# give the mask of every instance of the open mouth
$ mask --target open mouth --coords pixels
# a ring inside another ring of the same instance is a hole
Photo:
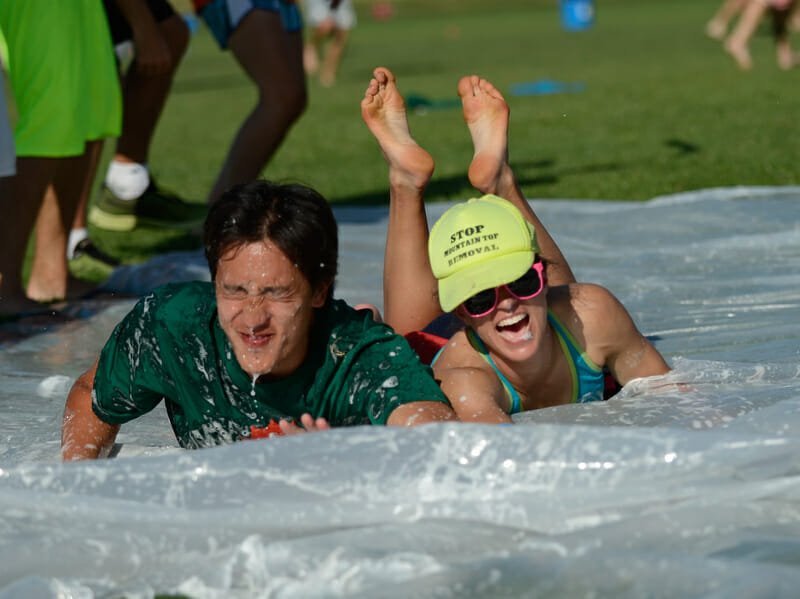
[[[270,335],[261,335],[249,333],[240,333],[240,336],[247,346],[252,347],[259,347],[264,345],[270,340]]]
[[[497,323],[496,330],[503,336],[516,340],[522,335],[528,336],[527,329],[528,331],[529,317],[527,314],[517,314],[504,319]]]

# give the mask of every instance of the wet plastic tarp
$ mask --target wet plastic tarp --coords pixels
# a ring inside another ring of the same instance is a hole
[[[532,201],[535,209],[559,243],[580,280],[603,284],[618,296],[675,370],[667,376],[633,382],[609,402],[558,407],[522,414],[514,427],[449,424],[407,429],[362,427],[291,438],[274,438],[191,452],[178,449],[162,409],[123,427],[118,439],[123,446],[117,459],[64,465],[59,462],[60,416],[69,385],[90,365],[112,327],[131,305],[130,300],[86,307],[93,315],[57,330],[0,347],[0,597],[151,597],[159,593],[206,597],[796,597],[800,583],[800,188],[734,188],[658,198],[643,204],[583,201]],[[385,208],[339,208],[342,252],[337,295],[351,301],[381,304],[381,272],[387,213]],[[207,277],[200,254],[168,255],[140,267],[119,270],[109,284],[133,292],[169,279]],[[429,206],[431,221],[448,206]]]

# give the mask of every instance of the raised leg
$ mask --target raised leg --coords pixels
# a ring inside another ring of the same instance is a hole
[[[509,108],[501,93],[489,81],[473,75],[461,78],[457,88],[462,101],[464,118],[473,140],[474,154],[468,172],[471,184],[482,193],[497,195],[513,203],[535,228],[542,256],[547,264],[547,276],[550,285],[559,285],[574,282],[575,278],[565,258],[545,227],[524,197],[508,161],[508,140]]]
[[[397,88],[394,76],[388,69],[381,67],[375,69],[361,105],[363,119],[378,142],[382,153],[389,166],[390,196],[389,218],[384,265],[384,319],[400,334],[422,329],[442,312],[438,299],[438,286],[432,272],[427,250],[428,228],[423,199],[424,190],[431,178],[434,168],[433,158],[411,137],[404,100]]]

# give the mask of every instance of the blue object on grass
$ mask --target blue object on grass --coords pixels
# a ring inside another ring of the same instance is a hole
[[[441,110],[461,107],[461,99],[432,99],[425,96],[414,94],[409,94],[406,98],[406,104],[408,109],[417,113],[423,114],[430,110]]]
[[[594,7],[593,0],[560,0],[560,8],[562,25],[565,30],[570,31],[580,31],[585,30],[591,27],[594,21],[595,12]]]
[[[587,88],[584,82],[569,82],[557,81],[549,79],[540,79],[535,81],[529,82],[518,83],[511,86],[510,91],[511,95],[517,96],[532,95],[547,95],[561,93],[577,93],[582,92]]]

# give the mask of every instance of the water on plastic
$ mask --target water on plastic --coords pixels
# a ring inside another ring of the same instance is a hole
[[[152,597],[161,593],[199,598],[303,597],[797,597],[800,573],[800,188],[724,188],[660,198],[641,204],[583,201],[533,201],[536,210],[559,242],[580,280],[602,283],[618,296],[675,370],[668,377],[635,381],[609,402],[564,406],[523,414],[515,427],[454,424],[405,429],[362,427],[289,438],[273,438],[199,451],[178,450],[163,409],[122,427],[116,459],[63,465],[59,461],[59,428],[64,399],[73,380],[91,364],[107,335],[132,303],[85,304],[86,317],[59,329],[0,347],[0,597]],[[350,301],[381,304],[381,271],[387,212],[385,208],[339,208],[342,250],[337,295]],[[192,253],[160,257],[143,266],[118,269],[108,285],[136,293],[167,280],[208,277],[201,255]],[[432,205],[428,216],[435,219],[447,205]]]

